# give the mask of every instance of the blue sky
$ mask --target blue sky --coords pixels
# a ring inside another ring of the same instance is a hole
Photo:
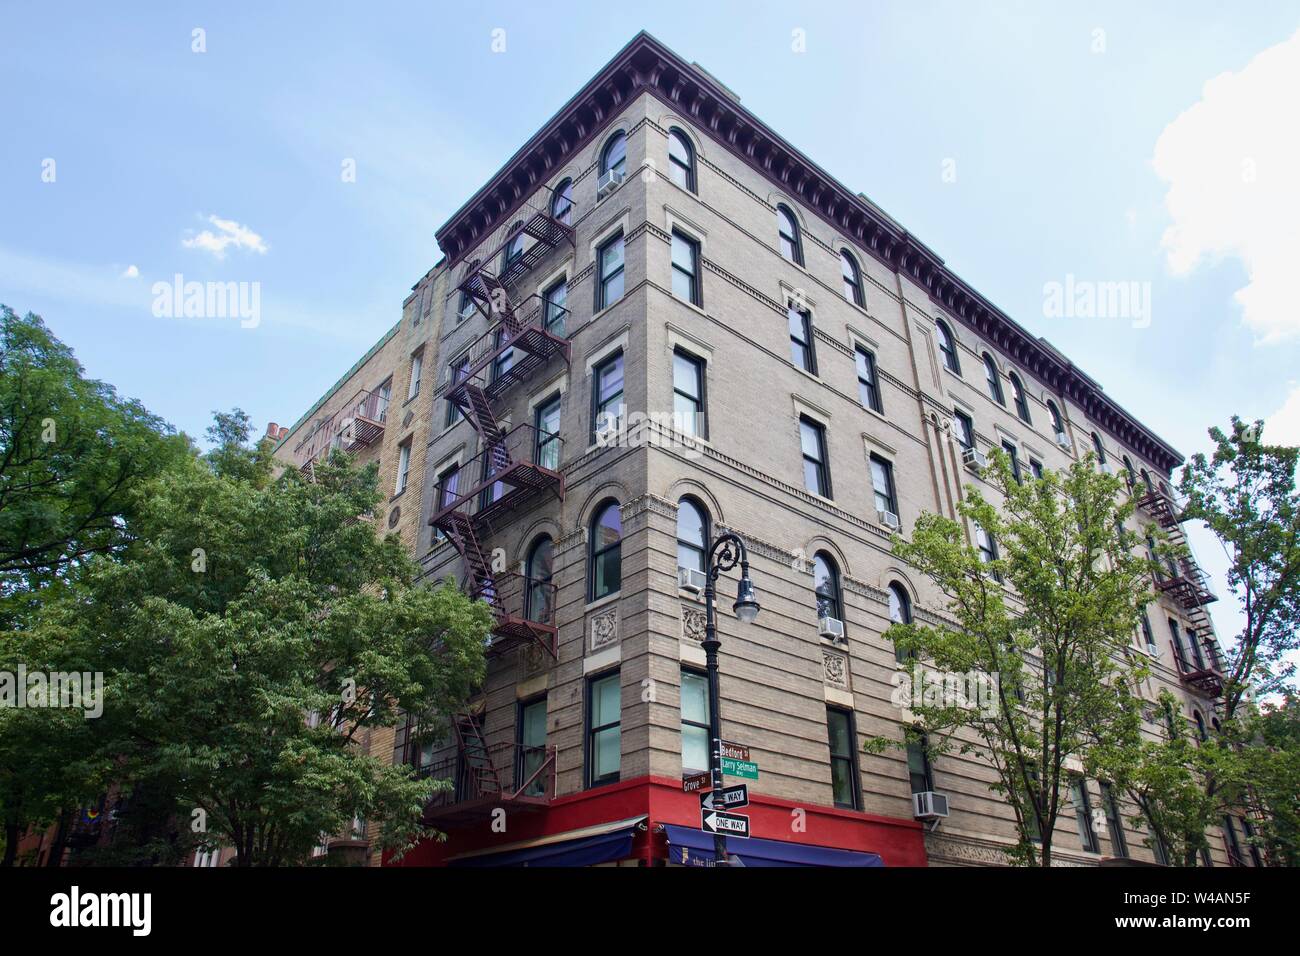
[[[1049,338],[1117,400],[1185,454],[1205,448],[1205,428],[1233,413],[1269,419],[1272,436],[1300,443],[1300,316],[1282,288],[1298,258],[1300,37],[1296,4],[1255,2],[1246,9],[1210,3],[861,3],[661,3],[651,5],[498,3],[141,4],[115,9],[99,3],[8,5],[0,14],[7,55],[0,59],[0,302],[40,314],[89,369],[191,434],[200,436],[213,409],[243,406],[258,424],[291,422],[396,320],[409,286],[439,258],[433,231],[639,29],[644,28],[730,85],[749,108],[847,185],[864,192],[1029,330]],[[261,320],[156,318],[149,287],[179,272],[186,280],[260,282]],[[1044,284],[1065,279],[1151,283],[1151,323],[1044,316]],[[1219,546],[1197,537],[1199,555],[1213,571],[1223,564]],[[1228,601],[1214,608],[1222,632],[1234,632]],[[492,53],[492,30],[504,29],[506,52]],[[356,182],[341,181],[346,159],[356,160]],[[206,52],[192,52],[194,28],[203,29]]]

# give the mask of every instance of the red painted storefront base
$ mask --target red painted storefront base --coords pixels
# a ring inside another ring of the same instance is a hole
[[[645,815],[649,829],[635,838],[631,857],[646,864],[667,858],[666,838],[655,831],[660,823],[700,828],[699,794],[682,792],[680,779],[646,776],[558,798],[546,808],[527,812],[513,812],[506,814],[506,833],[492,833],[490,817],[470,826],[448,831],[446,842],[424,841],[404,856],[397,866],[438,866],[461,854],[486,850]],[[809,806],[761,795],[751,795],[751,804],[742,811],[750,817],[752,837],[879,854],[886,866],[926,866],[923,828],[916,820],[886,817],[823,806]]]

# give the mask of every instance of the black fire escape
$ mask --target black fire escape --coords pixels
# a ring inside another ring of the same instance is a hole
[[[1151,488],[1136,503],[1162,527],[1179,556],[1169,559],[1164,570],[1157,572],[1155,582],[1157,589],[1169,596],[1182,608],[1189,623],[1187,629],[1188,644],[1186,648],[1178,641],[1173,642],[1174,656],[1182,682],[1212,698],[1221,697],[1223,690],[1223,677],[1218,645],[1206,606],[1218,599],[1209,586],[1205,574],[1192,557],[1181,524],[1183,520],[1176,503],[1165,492]]]

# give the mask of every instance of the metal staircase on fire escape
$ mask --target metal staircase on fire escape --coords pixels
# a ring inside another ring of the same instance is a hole
[[[510,517],[548,495],[563,499],[564,480],[559,468],[560,437],[528,423],[504,426],[493,407],[517,384],[529,381],[557,357],[568,364],[572,350],[565,332],[566,309],[540,295],[517,298],[513,286],[561,242],[573,242],[572,227],[551,215],[550,191],[542,189],[540,204],[523,208],[511,224],[482,245],[488,253],[465,266],[458,290],[488,322],[488,328],[457,361],[435,394],[457,408],[479,435],[479,453],[452,473],[439,478],[431,524],[447,538],[465,561],[470,596],[487,601],[495,617],[488,652],[493,655],[521,645],[535,645],[555,657],[554,585],[548,580],[532,580],[520,573],[493,568],[490,549],[484,544]]]
[[[1223,676],[1218,645],[1206,606],[1218,599],[1209,586],[1206,576],[1193,557],[1181,526],[1182,518],[1177,504],[1167,493],[1151,488],[1136,503],[1161,526],[1178,556],[1169,558],[1162,572],[1157,572],[1155,582],[1157,589],[1170,597],[1183,609],[1187,622],[1188,645],[1186,649],[1179,641],[1172,641],[1175,662],[1182,682],[1214,699],[1220,697],[1223,691]]]

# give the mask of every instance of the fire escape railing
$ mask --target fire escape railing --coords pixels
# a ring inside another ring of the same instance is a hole
[[[384,392],[361,389],[343,406],[333,413],[318,420],[313,428],[293,449],[294,461],[300,469],[308,470],[314,462],[336,448],[351,451],[370,445],[383,436],[390,395]]]
[[[550,493],[563,500],[564,478],[560,468],[562,441],[559,436],[525,423],[506,430],[494,406],[514,385],[527,382],[558,357],[567,365],[571,357],[567,309],[536,294],[521,298],[512,291],[516,283],[562,242],[574,243],[568,203],[557,218],[550,189],[542,188],[500,228],[476,244],[487,251],[481,259],[471,259],[462,271],[458,289],[489,324],[447,372],[435,394],[455,406],[480,436],[480,453],[438,481],[431,524],[461,554],[469,574],[469,592],[491,604],[494,616],[490,654],[525,643],[536,644],[555,657],[557,629],[554,617],[554,591],[549,582],[532,582],[494,570],[485,543],[504,519]],[[547,606],[545,615],[532,608],[539,601]]]
[[[430,821],[462,814],[467,818],[485,814],[500,806],[522,809],[531,806],[544,806],[555,797],[556,746],[529,746],[518,743],[501,743],[489,746],[476,746],[471,743],[457,747],[455,753],[415,769],[419,776],[448,782],[449,786],[435,792],[426,806],[425,818]]]

